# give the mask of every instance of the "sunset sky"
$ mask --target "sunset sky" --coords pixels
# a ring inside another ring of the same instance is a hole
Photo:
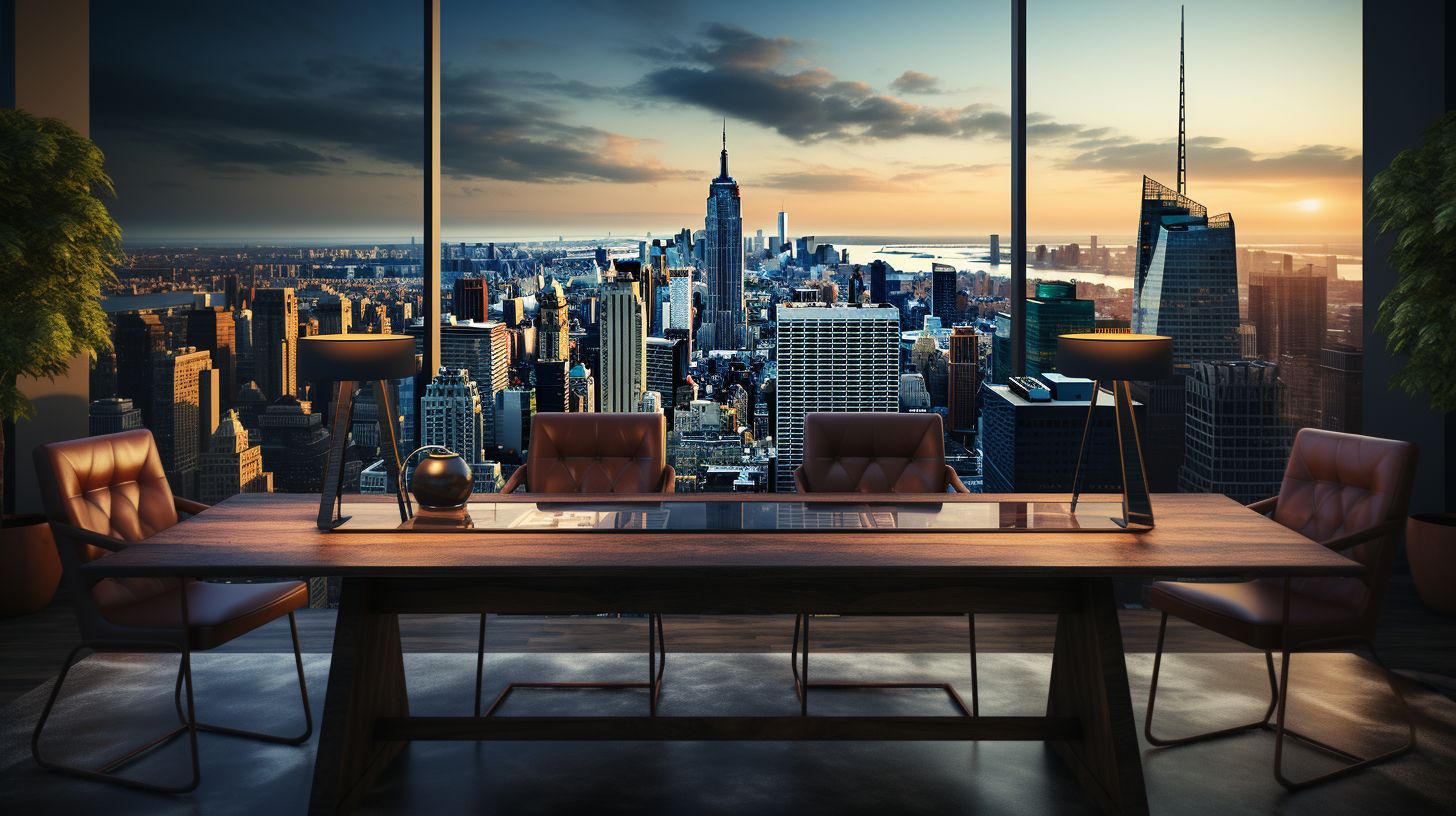
[[[746,232],[770,229],[782,202],[794,235],[975,236],[1009,233],[1009,3],[1004,0],[887,3],[867,0],[709,3],[686,0],[549,0],[517,4],[443,1],[445,237],[484,240],[541,235],[662,234],[701,226],[707,183],[716,174],[721,126],[726,116],[731,170],[742,187]],[[297,1],[216,6],[186,2],[93,5],[93,137],[105,152],[120,196],[113,209],[129,240],[404,240],[419,233],[420,12],[407,3]],[[1360,231],[1361,6],[1353,0],[1225,0],[1189,6],[1187,28],[1189,194],[1215,212],[1233,212],[1243,242],[1274,235],[1353,236]],[[1134,224],[1142,174],[1175,184],[1179,3],[1032,0],[1029,4],[1030,234],[1099,234],[1107,244],[1126,239]]]

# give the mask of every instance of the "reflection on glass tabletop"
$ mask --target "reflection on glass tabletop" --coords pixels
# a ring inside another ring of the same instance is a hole
[[[453,522],[447,519],[412,520],[401,525],[397,505],[377,502],[345,503],[344,512],[350,517],[336,532],[376,532],[398,530],[413,532],[553,531],[632,530],[675,532],[786,532],[840,528],[858,530],[904,529],[925,532],[1005,531],[1010,532],[1120,532],[1121,503],[1113,502],[1079,502],[1074,513],[1067,499],[1045,501],[912,503],[823,501],[798,499],[781,501],[586,501],[552,500],[533,502],[472,501],[467,505],[465,520]]]

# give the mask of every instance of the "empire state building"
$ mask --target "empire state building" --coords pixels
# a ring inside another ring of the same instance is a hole
[[[723,147],[720,157],[720,175],[710,183],[705,222],[706,244],[705,253],[707,296],[704,330],[711,328],[711,339],[703,338],[704,348],[712,350],[735,350],[747,347],[747,334],[743,288],[744,270],[741,205],[738,185],[728,172],[728,155],[725,129]]]

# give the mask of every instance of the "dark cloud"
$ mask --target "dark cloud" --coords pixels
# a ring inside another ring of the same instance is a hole
[[[573,0],[575,5],[591,11],[636,19],[657,20],[680,17],[689,6],[689,0]]]
[[[336,157],[330,157],[289,142],[279,141],[263,143],[249,142],[217,134],[188,136],[177,140],[176,147],[194,163],[203,167],[223,172],[236,173],[258,168],[281,174],[317,174],[328,172],[328,165],[344,162]]]
[[[401,61],[309,60],[296,69],[246,73],[234,80],[192,77],[183,72],[149,72],[132,65],[97,63],[93,83],[93,115],[100,131],[169,148],[185,163],[230,175],[350,172],[385,176],[421,168],[420,70]],[[543,72],[516,71],[502,74],[451,73],[442,78],[442,170],[447,176],[535,182],[604,181],[623,183],[653,182],[680,176],[681,172],[635,155],[640,143],[607,131],[561,123],[562,111],[542,100],[587,99],[611,92]],[[509,88],[522,97],[506,96],[496,88]]]
[[[782,68],[803,44],[788,38],[765,38],[738,27],[720,23],[706,26],[702,31],[704,41],[677,52],[659,51],[654,57],[677,64],[648,72],[635,90],[647,96],[692,105],[763,125],[801,144],[827,140],[892,140],[916,135],[964,138],[1008,138],[1010,117],[988,105],[973,105],[962,108],[937,108],[921,106],[876,93],[867,83],[841,80],[824,67],[795,71]]]
[[[1225,139],[1218,137],[1196,137],[1188,142],[1188,166],[1190,176],[1227,181],[1254,179],[1264,180],[1303,179],[1360,175],[1362,156],[1350,148],[1328,145],[1304,146],[1290,153],[1261,156],[1248,149],[1227,144]],[[1172,168],[1176,160],[1176,141],[1104,143],[1059,162],[1060,169],[1077,170],[1096,170],[1124,173],[1147,173],[1158,167]]]
[[[891,88],[900,93],[936,94],[944,92],[940,87],[941,79],[918,71],[908,70],[889,84]]]

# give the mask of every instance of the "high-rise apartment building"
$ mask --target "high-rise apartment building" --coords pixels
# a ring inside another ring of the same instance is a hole
[[[1060,334],[1093,332],[1095,328],[1095,301],[1076,299],[1075,284],[1060,282],[1039,282],[1036,287],[1036,298],[1027,298],[1025,309],[1026,377],[1056,371],[1058,339]]]
[[[168,345],[168,335],[157,315],[149,313],[124,312],[116,316],[114,321],[113,340],[116,357],[116,396],[131,400],[141,411],[144,426],[151,428],[154,421],[153,406],[154,402],[153,385],[154,361],[166,353]]]
[[[202,504],[212,505],[238,494],[270,492],[272,476],[263,470],[262,445],[249,445],[249,432],[244,428],[235,411],[229,410],[223,417],[209,439],[208,445],[200,455],[199,500]]]
[[[976,430],[976,397],[980,384],[980,371],[978,361],[978,338],[972,326],[954,326],[950,337],[948,418],[947,430],[956,434],[973,434]]]
[[[567,299],[559,284],[553,281],[538,294],[539,324],[537,339],[537,360],[543,362],[564,362],[570,360],[570,342]]]
[[[600,371],[599,382],[601,410],[605,412],[634,412],[646,385],[646,356],[647,336],[645,306],[640,297],[637,281],[617,279],[605,283],[601,289],[604,314],[600,330]]]
[[[213,369],[218,372],[220,387],[219,400],[222,405],[231,406],[239,384],[236,378],[236,330],[232,313],[223,307],[204,307],[191,309],[186,316],[186,344],[201,350],[209,351],[213,362]]]
[[[892,412],[898,409],[900,316],[897,309],[886,306],[780,304],[777,310],[779,339],[776,396],[777,417],[775,439],[778,451],[776,485],[778,492],[794,492],[793,471],[802,462],[804,416],[816,412]]]
[[[957,299],[957,277],[955,267],[946,264],[932,263],[932,314],[941,319],[942,327],[949,327],[955,324]]]
[[[736,181],[728,174],[728,156],[725,131],[723,149],[720,156],[720,175],[710,183],[705,224],[705,278],[708,290],[705,323],[713,326],[711,349],[735,350],[745,347],[747,342],[746,316],[743,291],[744,263],[742,251],[742,221],[740,192]],[[608,388],[604,371],[603,384],[604,409]],[[635,405],[638,395],[634,395],[631,402]]]
[[[212,363],[208,352],[189,347],[166,351],[153,359],[153,418],[150,427],[155,438],[163,467],[174,493],[185,498],[195,498],[197,494],[197,474],[199,465],[201,408],[199,382],[202,372],[210,370]]]
[[[1289,432],[1279,413],[1283,387],[1276,366],[1265,360],[1195,363],[1185,381],[1188,392],[1186,403],[1186,451],[1178,483],[1179,492],[1222,493],[1244,505],[1278,494],[1289,455]]]
[[[474,380],[484,405],[493,405],[495,393],[506,388],[510,382],[509,371],[511,350],[509,329],[502,322],[465,323],[445,317],[440,328],[441,368],[467,371],[469,379]],[[481,446],[488,449],[495,445],[493,412],[487,411],[484,419]],[[412,325],[405,331],[415,337],[417,353],[423,353],[423,327]],[[414,396],[401,393],[401,404],[405,410],[413,411]]]
[[[294,290],[290,288],[257,290],[252,304],[253,378],[271,401],[283,396],[294,396],[297,390],[296,365],[298,330],[298,310]]]
[[[453,289],[452,310],[457,319],[484,322],[488,319],[488,294],[487,283],[484,278],[476,278],[462,277],[455,280]]]
[[[89,409],[89,432],[92,436],[122,432],[145,427],[141,411],[135,407],[131,399],[111,397],[91,401]]]
[[[427,386],[421,401],[421,409],[424,420],[421,445],[440,445],[458,454],[469,463],[495,457],[482,455],[485,421],[482,413],[493,409],[493,402],[482,404],[482,395],[467,370],[441,368]]]

